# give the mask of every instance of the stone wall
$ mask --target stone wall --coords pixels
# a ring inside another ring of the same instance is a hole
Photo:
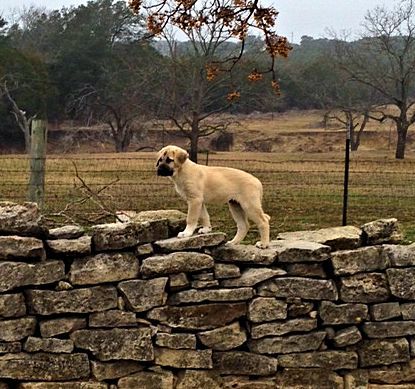
[[[50,389],[116,389],[211,389],[331,388],[415,388],[415,245],[398,245],[400,236],[396,220],[392,219],[370,223],[360,228],[350,226],[314,231],[281,234],[266,251],[251,246],[226,246],[224,233],[215,233],[182,239],[171,238],[183,227],[184,216],[178,212],[145,212],[135,217],[134,222],[99,225],[85,231],[78,227],[66,227],[48,231],[42,224],[38,209],[34,204],[20,205],[4,202],[0,206],[0,388]]]

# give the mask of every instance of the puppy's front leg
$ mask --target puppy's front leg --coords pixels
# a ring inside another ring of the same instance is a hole
[[[190,199],[192,200],[188,200],[188,205],[187,222],[185,230],[179,233],[177,237],[188,237],[192,235],[197,227],[197,226],[201,211],[203,202],[201,200],[197,199]]]

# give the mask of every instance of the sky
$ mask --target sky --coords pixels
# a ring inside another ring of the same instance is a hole
[[[368,9],[372,9],[379,5],[387,4],[389,6],[397,1],[377,0],[265,0],[265,4],[273,4],[279,12],[277,32],[281,35],[287,36],[290,41],[298,43],[302,35],[308,35],[316,38],[329,37],[328,28],[338,33],[348,31],[357,36],[362,21]],[[49,9],[58,9],[75,5],[85,4],[88,0],[0,0],[0,15],[7,16],[12,9],[31,6],[29,5],[43,6]]]

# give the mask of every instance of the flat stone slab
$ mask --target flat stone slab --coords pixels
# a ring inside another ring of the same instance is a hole
[[[251,352],[262,354],[280,354],[299,353],[301,352],[318,350],[322,344],[327,334],[324,330],[319,332],[313,332],[303,335],[293,335],[281,337],[269,337],[258,339],[253,339],[248,342],[248,345]]]
[[[178,292],[170,296],[168,302],[169,304],[174,305],[189,303],[210,302],[225,302],[242,301],[246,301],[250,299],[254,296],[254,289],[247,287],[242,288],[230,289],[192,289]]]
[[[275,240],[271,242],[271,247],[276,249],[278,253],[278,262],[290,263],[305,262],[321,262],[328,259],[331,251],[331,247],[319,243],[301,240]]]
[[[127,253],[102,253],[89,257],[75,259],[71,266],[69,276],[69,281],[74,285],[90,285],[111,282],[115,282],[137,277],[139,273],[139,260],[131,253],[125,252]]]
[[[215,304],[205,304],[185,306],[166,306],[153,309],[147,313],[148,319],[155,320],[174,328],[179,328],[193,330],[207,330],[224,326],[241,317],[246,316],[247,308],[246,303],[217,303]]]
[[[144,278],[151,278],[164,275],[175,274],[183,272],[195,272],[207,269],[212,269],[214,266],[214,261],[212,257],[206,254],[194,252],[178,252],[169,254],[151,257],[143,260],[141,268],[141,273]]]
[[[89,327],[107,327],[111,328],[118,327],[126,327],[137,326],[137,319],[135,313],[126,311],[118,310],[109,310],[107,311],[92,313],[89,316]]]
[[[258,324],[253,324],[250,331],[252,339],[257,339],[270,336],[280,336],[285,335],[289,333],[296,332],[306,332],[311,331],[317,328],[317,320],[312,318],[300,318],[284,321],[273,322]]]
[[[384,303],[375,304],[370,307],[370,315],[373,320],[378,321],[382,321],[394,318],[397,318],[401,316],[401,305],[397,302],[388,302]],[[405,317],[404,320],[408,320]]]
[[[286,271],[281,269],[259,268],[249,268],[244,270],[240,277],[236,278],[229,279],[221,281],[221,286],[226,287],[246,287],[253,286],[259,283],[274,277],[285,275]]]
[[[148,371],[139,372],[135,374],[125,377],[119,379],[117,387],[119,389],[131,389],[135,388],[146,389],[172,389],[174,381],[174,376],[172,372],[164,370],[159,370],[154,372]]]
[[[133,361],[117,361],[103,362],[91,360],[91,374],[94,379],[98,381],[111,380],[130,375],[143,370],[144,366],[141,362]]]
[[[285,355],[279,357],[279,362],[282,367],[287,368],[321,368],[333,370],[352,369],[356,369],[358,366],[358,356],[356,352],[336,351],[319,351],[321,352],[300,353]]]
[[[82,349],[90,351],[95,357],[101,361],[118,360],[122,359],[140,361],[152,361],[154,358],[154,352],[151,339],[152,331],[150,328],[124,329],[115,328],[110,330],[78,330],[72,333],[70,337],[73,341],[76,347]]]
[[[78,256],[87,255],[91,253],[92,249],[92,238],[89,236],[82,236],[76,239],[65,239],[47,240],[46,243],[48,248],[52,255],[73,256]]]
[[[26,314],[26,310],[25,299],[23,293],[17,293],[13,294],[6,294],[0,295],[0,318],[12,318],[24,316]]]
[[[85,328],[87,325],[86,318],[62,317],[62,318],[40,321],[40,332],[42,337],[51,337],[56,336],[62,334],[70,333],[78,329]]]
[[[383,253],[382,253],[389,261],[392,267],[404,267],[415,266],[415,243],[409,245],[382,245]]]
[[[92,232],[92,240],[95,251],[118,250],[120,249],[131,248],[145,242],[140,241],[140,235],[143,229],[141,225],[133,223],[111,223],[109,224],[103,224],[94,226]]]
[[[368,303],[375,303],[387,301],[390,296],[389,285],[385,274],[381,273],[360,273],[346,277],[342,277],[340,281],[340,293],[341,299],[345,302]]]
[[[277,238],[285,240],[299,240],[319,243],[328,246],[330,246],[333,251],[340,250],[354,249],[361,246],[361,238],[362,232],[359,228],[352,226],[346,226],[342,227],[324,228],[322,229],[309,231],[287,232],[278,234]]]
[[[393,338],[404,337],[408,336],[415,335],[415,321],[399,321],[395,322],[367,322],[363,324],[363,332],[370,338]]]
[[[24,350],[31,353],[36,352],[59,353],[72,353],[74,348],[74,344],[73,344],[72,340],[64,339],[60,339],[48,338],[46,339],[29,336],[26,341],[24,345]]]
[[[223,380],[216,372],[207,370],[194,370],[186,369],[185,371],[178,375],[178,380],[175,389],[200,389],[204,388],[209,389],[224,389],[225,387],[223,383]],[[262,389],[258,387],[257,389]]]
[[[338,300],[338,293],[335,285],[332,280],[318,280],[309,278],[297,277],[280,277],[263,282],[258,288],[258,294],[261,296],[267,297],[271,296],[289,298],[302,298],[312,300]]]
[[[118,288],[124,297],[129,308],[135,312],[143,312],[155,307],[165,305],[167,298],[166,286],[168,281],[168,277],[161,277],[148,280],[132,280],[119,283]]]
[[[407,268],[403,269],[395,268],[397,269],[391,268],[386,270],[387,276],[389,283],[390,288],[392,295],[398,297],[402,299],[411,300],[415,300],[415,268]]]
[[[404,338],[399,338],[395,339],[379,339],[362,341],[357,349],[359,355],[360,365],[362,367],[369,367],[379,365],[389,365],[399,363],[409,362],[410,358],[409,347],[408,341]]]
[[[56,381],[75,380],[89,377],[90,372],[89,361],[87,354],[80,353],[70,354],[54,354],[38,353],[36,354],[8,354],[6,359],[0,358],[0,378],[29,381],[31,380],[46,381]]]
[[[53,283],[62,280],[65,276],[65,266],[63,261],[45,261],[32,264],[20,262],[0,262],[0,293],[24,286],[35,285],[41,285]]]
[[[155,350],[155,362],[157,365],[176,368],[183,369],[212,369],[212,350],[184,350],[164,348],[157,347]]]
[[[364,247],[353,250],[348,250],[333,252],[331,257],[331,261],[336,275],[350,275],[363,272],[369,272],[383,270],[389,267],[389,261],[387,257],[382,254],[382,249],[379,247]]]
[[[256,323],[265,322],[281,319],[285,319],[287,316],[287,303],[282,300],[278,300],[272,297],[257,297],[252,300],[249,304],[248,309],[248,319],[252,322]]]
[[[214,270],[214,274],[216,279],[224,279],[235,278],[240,277],[241,274],[240,269],[237,265],[233,264],[215,263]]]
[[[338,331],[333,338],[333,342],[336,347],[346,347],[357,343],[361,341],[362,340],[362,336],[360,331],[359,330],[356,326],[352,326]]]
[[[45,290],[29,290],[26,292],[28,304],[32,313],[43,315],[47,315],[67,313],[85,313],[96,312],[116,308],[118,300],[116,288],[111,286],[99,286],[95,287],[56,292]]]
[[[359,324],[369,318],[368,310],[368,306],[363,304],[354,304],[350,303],[342,304],[335,304],[331,302],[326,301],[322,301],[320,305],[319,311],[319,315],[323,321],[323,325],[334,325],[355,324]]]
[[[79,238],[84,235],[85,231],[83,227],[76,225],[67,225],[65,226],[59,227],[51,229],[48,232],[48,239],[52,240],[53,239],[75,239]]]
[[[288,368],[276,374],[276,382],[274,386],[270,387],[270,389],[283,388],[316,388],[320,388],[343,389],[344,387],[343,377],[328,369],[320,368]],[[245,389],[249,389],[248,385]]]
[[[10,342],[19,341],[25,338],[34,334],[35,332],[37,320],[33,317],[23,317],[23,318],[7,320],[0,321],[0,341]]]
[[[0,202],[0,235],[8,235],[15,234],[27,236],[46,236],[47,230],[43,225],[40,210],[37,204],[33,202],[27,202],[20,204],[4,201],[6,202]]]
[[[178,238],[176,237],[158,241],[154,242],[154,246],[155,246],[157,250],[165,253],[178,251],[191,250],[198,250],[207,247],[217,246],[222,243],[226,240],[226,234],[219,232],[217,233],[199,234],[184,238]]]
[[[262,249],[256,247],[252,245],[236,245],[226,244],[215,248],[212,251],[212,255],[215,259],[215,261],[233,263],[258,264],[266,265],[270,265],[274,263],[278,256],[278,250],[274,248]]]
[[[213,368],[222,375],[227,374],[259,376],[267,376],[277,373],[278,359],[254,353],[239,351],[226,351],[222,352],[218,351],[213,353]]]
[[[46,257],[43,241],[39,239],[31,237],[11,236],[0,236],[0,260],[16,260],[27,261],[40,260]]]
[[[201,343],[210,349],[222,351],[231,350],[240,346],[247,340],[247,336],[245,330],[241,327],[239,322],[236,322],[229,325],[219,328],[211,330],[198,333],[198,337]]]
[[[91,381],[71,381],[67,382],[27,382],[19,384],[19,389],[58,389],[56,388],[63,389],[108,389],[108,385],[106,383],[102,383]]]
[[[167,348],[172,349],[196,349],[196,335],[188,333],[176,333],[172,334],[166,333],[161,333],[157,333],[155,344],[158,346]]]
[[[376,245],[386,243],[390,243],[395,244],[400,243],[403,239],[403,235],[399,224],[396,218],[391,218],[387,219],[381,219],[367,223],[361,226],[363,233],[363,239],[367,245]]]

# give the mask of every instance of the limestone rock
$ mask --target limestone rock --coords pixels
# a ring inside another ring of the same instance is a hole
[[[167,277],[161,277],[148,280],[133,280],[121,282],[118,286],[119,290],[123,295],[129,308],[135,312],[143,312],[158,306],[164,305],[167,299],[167,294],[165,290],[168,279]]]
[[[320,243],[320,244],[330,246],[333,251],[338,250],[345,250],[357,248],[361,246],[361,238],[362,232],[359,228],[352,226],[345,226],[343,227],[325,228],[312,231],[303,231],[282,233],[278,234],[277,238],[287,240],[299,240]]]
[[[37,323],[36,318],[32,317],[23,317],[23,318],[7,320],[0,321],[0,341],[11,342],[18,341],[23,339],[34,334],[35,333],[36,323]]]
[[[40,332],[42,337],[51,337],[62,334],[70,333],[78,329],[81,329],[87,327],[86,319],[84,318],[63,317],[63,318],[54,319],[42,321],[40,323]]]
[[[55,239],[75,239],[79,238],[84,235],[85,231],[84,228],[76,225],[68,225],[60,227],[51,229],[50,229],[48,233],[48,239],[52,240]]]
[[[184,238],[178,238],[176,237],[158,241],[154,242],[154,245],[159,251],[164,252],[186,251],[197,250],[207,247],[217,246],[222,243],[226,240],[226,234],[218,232],[218,233],[199,234]]]
[[[19,384],[19,389],[108,389],[108,385],[106,383],[102,383],[90,381],[70,381],[68,382],[27,382]]]
[[[231,264],[215,263],[214,270],[214,274],[216,279],[223,279],[236,278],[240,276],[241,275],[240,270],[240,269],[237,265]]]
[[[43,225],[39,207],[35,202],[26,202],[22,204],[18,204],[11,202],[0,202],[0,235],[6,235],[15,234],[27,236],[46,236],[47,230]]]
[[[0,354],[16,353],[20,353],[22,350],[22,344],[19,342],[0,342]],[[1,389],[1,385],[0,388]]]
[[[384,256],[390,261],[391,266],[396,267],[404,267],[415,266],[415,243],[409,245],[386,245],[382,246],[383,251],[382,254]]]
[[[0,236],[0,260],[21,260],[28,261],[39,260],[44,259],[46,255],[43,243],[43,241],[39,239],[31,237],[11,236]]]
[[[349,250],[339,251],[332,253],[331,262],[332,262],[335,274],[340,275],[349,275],[357,273],[374,271],[386,269],[389,265],[388,257],[382,255],[382,251],[380,247],[363,247],[353,250]]]
[[[376,245],[386,243],[400,243],[403,239],[402,232],[397,220],[398,219],[392,218],[388,219],[381,219],[371,222],[364,224],[361,228],[363,232],[363,239],[367,245]]]
[[[214,264],[213,258],[209,255],[195,252],[178,252],[159,256],[154,256],[143,260],[141,271],[143,278],[151,278],[164,275],[176,274],[183,272],[196,272],[201,270],[213,268]]]
[[[319,368],[288,368],[276,374],[276,385],[272,387],[272,389],[279,388],[311,388],[343,389],[343,378],[331,370]]]
[[[262,354],[280,354],[299,353],[301,352],[318,350],[326,336],[326,331],[321,331],[319,332],[314,332],[303,335],[294,335],[282,337],[269,337],[258,339],[253,339],[248,342],[248,345],[251,352]]]
[[[223,376],[223,388],[226,389],[276,389],[277,387],[274,378],[270,378],[266,377],[267,378],[252,379],[242,376]]]
[[[278,256],[278,250],[274,248],[260,249],[255,246],[251,245],[244,245],[240,244],[236,245],[226,244],[216,248],[212,250],[212,255],[215,259],[215,261],[232,263],[272,265],[276,260]]]
[[[213,353],[213,368],[222,375],[227,374],[258,376],[266,376],[274,374],[277,372],[278,359],[247,352],[239,351],[218,351]]]
[[[392,388],[399,387],[396,384],[411,382],[415,381],[415,376],[414,363],[412,359],[408,364],[400,365],[387,366],[376,368],[371,368],[368,372],[368,378],[371,382],[375,382],[381,384],[388,384],[394,387]]]
[[[151,255],[155,252],[151,243],[147,243],[138,246],[134,249],[134,253],[137,257],[141,258],[142,257],[146,257]]]
[[[415,320],[415,303],[403,303],[401,304],[400,305],[400,309],[402,314],[403,320]]]
[[[276,299],[272,297],[259,297],[254,299],[249,303],[248,310],[248,319],[254,323],[265,322],[281,319],[285,319],[287,316],[287,303],[284,301]]]
[[[300,240],[275,240],[271,242],[271,247],[277,249],[278,253],[278,262],[294,263],[301,262],[321,262],[328,259],[331,251],[330,247],[319,243]]]
[[[215,350],[224,351],[233,349],[238,347],[244,343],[247,339],[246,332],[241,327],[239,322],[235,322],[227,326],[203,332],[198,333],[198,337],[202,344],[211,349]]]
[[[196,280],[191,282],[191,287],[194,289],[201,289],[214,288],[220,285],[218,280]]]
[[[172,372],[161,370],[163,371],[159,371],[151,372],[152,371],[139,372],[133,375],[121,378],[118,382],[117,389],[133,389],[137,388],[144,389],[173,389],[174,376]]]
[[[138,236],[139,242],[144,243],[149,243],[161,240],[166,240],[169,236],[169,228],[167,220],[156,220],[152,221],[147,221],[139,223],[140,228],[140,232]]]
[[[172,349],[196,349],[196,335],[187,333],[176,333],[172,334],[166,333],[157,333],[155,344],[158,346],[167,348]]]
[[[184,273],[176,273],[178,274],[173,274],[169,275],[169,287],[171,291],[177,291],[186,288],[190,285],[190,283],[186,274]]]
[[[13,354],[7,359],[0,359],[0,378],[29,381],[31,380],[46,381],[60,381],[81,379],[89,377],[90,370],[88,356],[82,353],[68,354],[53,354],[38,353],[34,354]]]
[[[170,296],[168,302],[172,305],[177,305],[187,303],[212,302],[244,301],[251,299],[253,297],[254,293],[253,289],[246,287],[247,288],[225,289],[208,289],[204,290],[192,289],[178,292]]]
[[[77,259],[72,263],[69,276],[70,282],[74,285],[89,285],[102,283],[119,281],[137,277],[139,270],[139,263],[135,256],[131,253],[102,253],[96,255]]]
[[[299,318],[285,321],[265,323],[252,325],[251,330],[251,339],[257,339],[262,338],[268,336],[281,336],[293,332],[306,332],[311,331],[317,328],[317,320],[312,318]]]
[[[415,300],[415,268],[397,269],[391,268],[386,270],[387,275],[392,295],[398,297],[402,299],[411,300]]]
[[[56,292],[45,290],[27,290],[27,297],[28,305],[33,313],[43,315],[48,315],[66,313],[86,313],[103,311],[117,307],[117,292],[114,286],[98,286],[95,287]]]
[[[46,241],[48,248],[52,255],[73,256],[78,256],[87,255],[91,253],[92,248],[91,246],[92,242],[92,238],[89,236],[83,236],[76,239],[64,239],[48,240]]]
[[[322,263],[291,263],[293,264],[288,264],[287,269],[287,275],[290,276],[304,277],[323,278],[328,278],[325,270]]]
[[[88,350],[101,361],[118,360],[123,359],[139,361],[150,361],[154,359],[153,348],[151,338],[152,332],[150,328],[124,329],[115,328],[108,330],[78,330],[69,335],[77,348]]]
[[[293,302],[288,305],[287,314],[288,318],[294,318],[306,315],[313,311],[314,307],[314,303],[310,302],[305,302],[300,299],[295,299]]]
[[[124,361],[102,362],[91,360],[91,373],[92,377],[98,381],[111,380],[123,377],[143,370],[144,366],[140,362],[134,361]]]
[[[47,284],[59,281],[65,277],[65,267],[63,261],[46,261],[33,264],[18,262],[0,262],[0,292],[8,291],[19,287],[31,285],[40,285]]]
[[[340,295],[342,300],[346,302],[371,303],[384,302],[389,298],[390,294],[387,280],[385,275],[381,273],[361,273],[346,277],[341,278]]]
[[[7,318],[20,317],[26,315],[26,308],[24,295],[21,293],[14,294],[8,294],[0,295],[0,318]]]
[[[367,322],[363,324],[363,332],[370,338],[394,338],[415,335],[415,321],[398,321],[394,322]]]
[[[333,342],[336,347],[344,347],[352,345],[357,343],[362,340],[362,336],[359,330],[356,326],[352,326],[338,331],[337,333],[336,331],[334,338],[333,337]]]
[[[109,311],[98,312],[90,314],[89,319],[89,327],[129,327],[137,325],[137,321],[135,313],[119,310],[107,310]]]
[[[223,381],[221,377],[216,373],[212,371],[200,370],[191,370],[187,369],[182,373],[181,371],[179,374],[178,381],[175,389],[223,389]]]
[[[140,241],[139,236],[143,229],[141,225],[130,223],[112,223],[108,224],[104,224],[93,226],[92,238],[93,246],[96,251],[115,250],[129,248],[136,246],[140,243],[147,243]]]
[[[279,359],[280,365],[285,368],[321,368],[333,370],[352,369],[356,369],[358,365],[358,356],[355,352],[337,351],[321,351],[319,352],[303,353],[283,355]]]
[[[386,303],[381,303],[373,305],[370,308],[370,313],[372,320],[379,321],[387,320],[392,318],[396,318],[401,316],[401,308],[399,303],[397,302],[390,302]]]
[[[302,298],[312,300],[338,300],[338,295],[336,287],[332,280],[318,280],[309,278],[295,277],[281,277],[266,281],[258,287],[258,294],[265,297],[270,296],[289,298]]]
[[[72,353],[74,348],[74,344],[71,340],[63,339],[58,339],[48,338],[46,339],[29,336],[26,341],[24,345],[24,350],[31,353],[36,352],[59,353]]]
[[[226,287],[244,287],[253,286],[259,283],[274,277],[283,275],[287,272],[281,269],[261,268],[249,268],[244,270],[242,274],[239,278],[234,278],[221,281],[221,286]]]
[[[157,347],[155,350],[155,363],[161,366],[165,366],[182,369],[212,369],[212,350],[207,350],[173,349]]]
[[[205,304],[185,306],[165,306],[152,309],[147,315],[148,319],[159,321],[173,328],[191,329],[198,330],[206,330],[221,327],[226,325],[241,317],[245,316],[247,310],[246,303],[224,303],[220,304]]]
[[[320,305],[319,314],[322,320],[324,325],[333,325],[354,324],[358,324],[368,319],[368,309],[367,305],[361,304],[336,304],[326,301],[322,301]]]
[[[410,358],[408,341],[404,338],[398,338],[396,339],[366,340],[360,343],[357,349],[359,355],[360,365],[362,367],[367,367],[379,365],[390,365],[395,363],[408,362]]]

